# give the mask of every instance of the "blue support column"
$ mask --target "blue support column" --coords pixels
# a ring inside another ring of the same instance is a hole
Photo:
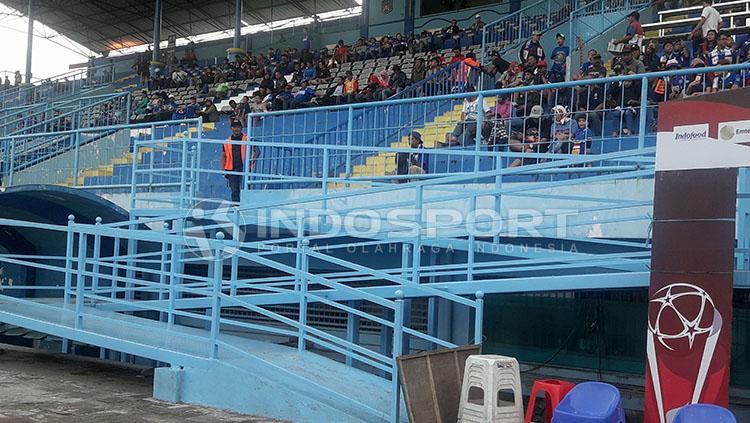
[[[415,23],[415,0],[405,0],[404,21],[404,34],[408,34],[413,32]]]
[[[362,10],[359,21],[360,31],[360,37],[369,38],[369,16],[370,0],[362,0],[362,5],[361,3]]]

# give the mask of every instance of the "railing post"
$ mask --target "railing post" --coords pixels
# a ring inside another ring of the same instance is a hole
[[[346,177],[347,179],[351,177],[352,167],[351,159],[352,155],[351,149],[353,140],[353,107],[349,105],[348,110],[347,137],[346,166]]]
[[[75,329],[81,329],[83,317],[84,294],[85,276],[86,259],[87,251],[87,236],[83,231],[79,233],[79,243],[77,267],[77,274],[75,300],[75,321],[74,325]]]
[[[473,281],[474,264],[475,256],[475,231],[476,227],[469,228],[468,238],[467,255],[467,281]],[[476,215],[475,215],[477,203],[477,195],[472,193],[470,200],[470,207],[469,212],[470,216],[474,219],[474,225],[476,226]]]
[[[187,172],[186,165],[187,167],[188,143],[186,139],[182,144],[181,154],[182,154],[181,160],[180,177],[180,187],[179,204],[179,208],[181,209],[186,206],[186,197],[185,199],[187,188]]]
[[[646,123],[646,118],[648,103],[648,79],[644,76],[641,80],[641,99],[639,113],[639,122],[638,145],[638,149],[644,148],[645,143]]]
[[[416,188],[415,206],[417,215],[415,220],[417,232],[415,235],[412,254],[412,281],[415,285],[420,283],[421,250],[421,234],[423,226],[422,218],[423,208],[423,194],[424,186],[419,184]]]
[[[7,186],[12,186],[13,184],[14,175],[15,159],[15,146],[16,142],[15,139],[11,138],[10,141],[10,147],[9,170],[9,181]]]
[[[329,148],[323,148],[322,180],[322,193],[324,197],[321,202],[321,206],[324,211],[327,210],[328,198],[327,200],[328,190],[328,185],[329,163]],[[321,219],[325,219],[325,215],[323,215]]]
[[[169,249],[168,246],[168,242],[166,241],[162,241],[159,271],[159,299],[161,303],[166,299],[165,296],[167,293],[165,288],[167,275],[166,276],[167,268],[167,257]],[[169,233],[170,227],[169,222],[164,222],[162,227],[165,234]],[[167,315],[165,312],[160,312],[160,321],[166,321]]]
[[[98,230],[94,235],[93,260],[94,260],[93,265],[92,274],[93,272],[92,281],[92,294],[97,295],[98,288],[99,282],[99,264],[101,249],[101,235]],[[102,217],[96,217],[95,222],[96,227],[101,226],[102,221]],[[92,305],[96,305],[96,299],[92,298]]]
[[[307,273],[309,262],[308,252],[310,241],[306,238],[302,240],[302,247],[300,283],[300,289],[299,293],[300,297],[299,316],[299,320],[298,351],[305,351],[305,337],[306,333],[305,328],[307,324],[307,296],[308,282],[306,274]]]
[[[170,256],[170,271],[169,290],[168,313],[167,320],[168,328],[170,328],[174,325],[175,319],[175,304],[177,293],[175,288],[179,280],[177,275],[181,273],[181,270],[179,264],[180,246],[177,242],[173,242],[171,247]],[[182,229],[183,221],[178,218],[173,221],[172,229],[175,234],[182,234]]]
[[[349,343],[355,344],[359,343],[360,321],[360,316],[353,313],[347,313],[347,329],[346,338]],[[348,366],[353,366],[354,362],[351,355],[347,355],[345,358],[345,364]],[[350,301],[349,306],[353,308],[358,309],[361,301]],[[352,349],[347,350],[351,353]]]
[[[131,167],[131,181],[130,204],[130,211],[134,210],[136,206],[137,182],[138,178],[137,175],[139,155],[139,141],[135,138],[133,145],[133,159]]]
[[[483,319],[484,295],[483,291],[478,291],[474,294],[476,298],[475,313],[474,332],[475,336],[474,340],[475,344],[481,344],[483,335]]]
[[[391,384],[392,388],[391,423],[398,423],[400,419],[400,382],[397,359],[402,353],[403,327],[404,316],[403,311],[404,303],[403,305],[404,292],[398,289],[395,293],[394,325],[393,336],[392,363],[393,368]]]
[[[221,293],[223,274],[223,246],[219,245],[214,250],[214,266],[212,304],[209,355],[209,359],[217,359],[219,346],[217,341],[220,328],[221,312]],[[225,236],[223,232],[219,231],[216,235],[216,239],[220,242],[224,240]]]
[[[478,97],[477,115],[476,122],[475,147],[474,168],[474,172],[478,172],[480,163],[480,150],[482,138],[482,129],[484,117],[484,95],[480,93]]]
[[[197,157],[197,148],[195,145],[191,147],[191,160],[190,183],[190,193],[191,202],[195,200],[198,187],[198,180]]]
[[[63,308],[67,309],[70,303],[70,299],[72,294],[72,274],[73,258],[74,236],[74,232],[72,227],[75,222],[75,216],[71,214],[68,216],[68,220],[66,234],[66,255],[65,268]],[[62,338],[61,351],[63,353],[67,353],[69,349],[69,342],[67,338]]]
[[[126,124],[130,125],[130,110],[132,105],[131,102],[131,98],[132,96],[130,92],[128,92],[126,98],[126,103],[125,120]]]
[[[155,133],[156,125],[152,123],[151,128],[151,147],[149,169],[148,178],[148,182],[149,190],[153,186],[154,174],[154,163],[156,152],[156,145],[155,140],[156,138]]]

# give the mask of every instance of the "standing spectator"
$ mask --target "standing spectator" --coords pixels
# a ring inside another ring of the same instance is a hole
[[[481,18],[481,17],[478,13],[475,17],[475,22],[471,25],[470,29],[474,31],[475,33],[479,33],[482,32],[484,25],[485,25]]]
[[[20,71],[16,71],[14,77],[15,86],[17,87],[21,85],[22,81],[22,77]]]
[[[723,23],[720,14],[713,6],[713,0],[702,0],[703,7],[699,21],[691,32],[690,37],[693,41],[693,49],[694,56],[697,56],[697,46],[701,44],[707,36],[708,32],[712,30],[717,33],[722,27]]]
[[[3,88],[7,90],[8,89],[9,89],[11,84],[8,75],[5,75],[4,83],[3,84]]]
[[[565,35],[561,33],[556,33],[556,44],[555,48],[551,51],[551,57],[554,59],[557,54],[563,54],[565,59],[570,55],[570,48],[565,45]]]
[[[639,21],[640,17],[639,12],[634,11],[628,15],[629,23],[624,37],[614,42],[616,44],[623,44],[627,43],[634,44],[638,45],[640,47],[642,40],[644,36],[644,31]]]
[[[312,40],[309,31],[308,27],[303,27],[302,47],[301,52],[301,60],[305,62],[311,60],[311,55],[310,53]]]
[[[240,203],[240,197],[241,183],[243,176],[245,160],[247,135],[242,132],[242,124],[238,121],[234,121],[231,125],[232,134],[227,139],[234,142],[223,144],[223,148],[221,157],[222,171],[231,172],[224,175],[227,180],[231,193],[231,202]],[[254,145],[251,149],[250,164],[250,172],[254,170],[257,149]]]
[[[521,63],[527,63],[529,57],[535,57],[537,62],[545,59],[545,55],[544,50],[540,43],[540,39],[542,35],[541,31],[533,31],[532,34],[531,39],[527,40],[522,46],[519,52],[519,58]]]
[[[456,19],[452,19],[449,26],[444,29],[444,32],[446,36],[445,38],[455,37],[459,37],[461,32],[461,30]]]

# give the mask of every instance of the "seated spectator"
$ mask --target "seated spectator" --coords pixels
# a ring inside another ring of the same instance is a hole
[[[199,117],[202,117],[204,122],[219,122],[219,112],[211,99],[206,99],[204,104],[204,108],[199,113]]]
[[[314,67],[312,62],[308,62],[303,72],[302,81],[303,82],[309,82],[317,77],[317,69]]]
[[[174,120],[188,119],[186,112],[185,107],[186,106],[180,105],[173,111],[171,119]]]
[[[189,100],[189,101],[185,107],[185,114],[186,118],[190,119],[192,118],[196,118],[199,111],[200,111],[200,107],[197,103],[197,100],[195,96],[192,96]]]
[[[354,79],[352,71],[347,71],[345,75],[343,86],[343,100],[347,103],[354,103],[359,91],[358,80]]]
[[[622,63],[624,72],[628,74],[638,74],[645,73],[646,70],[644,64],[639,60],[634,57],[638,55],[635,51],[639,51],[637,47],[633,48],[627,44],[622,51]]]
[[[322,100],[323,105],[337,105],[345,103],[344,90],[344,82],[341,77],[337,76],[334,80],[334,85],[328,88]]]
[[[427,71],[425,64],[424,59],[419,56],[415,61],[414,66],[412,70],[412,75],[411,79],[413,83],[415,83],[425,79]]]
[[[573,135],[573,141],[570,145],[569,150],[565,153],[574,155],[583,154],[591,154],[593,133],[587,126],[587,120],[585,116],[579,115],[577,118],[577,127]]]
[[[552,108],[553,120],[550,130],[548,153],[567,153],[572,139],[574,129],[572,121],[568,116],[567,108],[561,105],[557,105]]]
[[[452,49],[453,57],[449,63],[452,64],[454,63],[463,61],[465,58],[461,51],[460,47],[455,47]]]
[[[389,97],[399,92],[403,89],[408,85],[408,79],[405,74],[401,69],[399,65],[392,65],[392,73],[388,81],[388,87],[383,90],[382,95],[382,99],[385,100]]]
[[[638,119],[640,111],[640,84],[631,80],[622,81],[621,87],[612,90],[612,99],[616,110],[607,113],[615,119],[615,127],[620,129],[622,135],[638,134]],[[647,108],[647,112],[652,109]],[[647,121],[647,125],[651,123]]]
[[[496,105],[490,111],[487,117],[489,125],[489,132],[486,136],[488,145],[503,145],[507,144],[510,130],[511,119],[515,118],[515,108],[510,94],[502,94],[497,97]],[[499,81],[495,88],[502,88]]]
[[[300,89],[294,93],[294,97],[292,101],[292,108],[296,108],[305,107],[309,106],[311,101],[315,96],[315,91],[313,88],[309,87],[307,82],[302,82]]]
[[[678,56],[674,51],[674,45],[672,41],[665,41],[663,48],[663,52],[659,59],[661,69],[666,69],[666,63],[670,60],[674,59],[676,60]]]
[[[647,72],[655,72],[659,70],[662,66],[660,60],[661,60],[657,52],[657,43],[655,39],[650,39],[646,47],[642,60],[646,68]]]
[[[274,76],[272,80],[271,79],[272,85],[270,89],[273,91],[274,95],[275,94],[283,91],[288,83],[286,79],[283,75],[281,71],[278,70],[274,72]],[[263,86],[262,81],[260,86]]]
[[[275,96],[273,101],[275,110],[286,110],[292,108],[292,103],[294,99],[293,87],[289,84],[287,84],[284,89],[278,92]]]
[[[735,52],[730,48],[731,44],[730,38],[725,34],[721,34],[718,39],[717,45],[708,55],[708,65],[713,66],[728,65],[735,62]],[[711,85],[707,91],[708,92],[717,92],[725,87],[728,81],[731,87],[732,72],[721,72],[711,75],[710,74]]]
[[[188,74],[181,67],[172,72],[171,78],[174,86],[179,87],[187,86],[187,82]]]
[[[259,86],[270,91],[274,91],[274,90],[276,86],[275,82],[272,80],[270,72],[266,72],[260,82]],[[284,87],[286,84],[286,79],[284,82]]]
[[[409,144],[410,148],[416,150],[415,152],[398,152],[395,157],[396,161],[396,175],[421,175],[427,173],[428,168],[427,163],[428,156],[419,151],[424,149],[424,143],[423,143],[420,132],[413,131],[409,137]],[[404,182],[403,180],[397,178],[396,183]],[[413,179],[411,180],[406,180],[405,182],[409,182],[420,179]]]
[[[381,46],[380,42],[373,37],[368,40],[367,47],[367,59],[377,59],[381,57]]]
[[[461,145],[465,146],[475,144],[477,129],[477,118],[479,113],[487,114],[490,110],[486,103],[484,97],[480,106],[478,95],[473,95],[464,99],[460,122],[455,127],[452,132],[446,135],[446,142],[440,144],[443,146],[448,145],[450,146]],[[473,92],[474,88],[467,85],[466,92]]]
[[[500,80],[501,85],[502,83],[502,88],[511,88],[523,85],[523,73],[522,68],[519,62],[513,61],[505,72],[501,75]]]
[[[317,78],[316,76],[317,83],[330,83],[332,79],[331,73],[329,68],[325,64],[323,61],[319,61],[317,67]]]
[[[551,123],[548,118],[543,116],[543,110],[541,106],[534,105],[531,110],[528,117],[524,121],[520,130],[512,133],[509,146],[510,150],[514,152],[531,153],[546,153],[548,149],[549,145],[548,135],[550,134]],[[540,158],[535,158],[523,157],[514,159],[508,167],[517,167],[523,165],[539,164]]]

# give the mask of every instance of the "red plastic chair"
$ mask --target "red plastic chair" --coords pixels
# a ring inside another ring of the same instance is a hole
[[[545,410],[544,423],[551,423],[554,410],[560,402],[565,396],[576,384],[560,380],[548,379],[546,380],[538,380],[534,382],[525,417],[525,423],[530,423],[534,408],[535,403],[537,396],[540,391],[545,393]]]

